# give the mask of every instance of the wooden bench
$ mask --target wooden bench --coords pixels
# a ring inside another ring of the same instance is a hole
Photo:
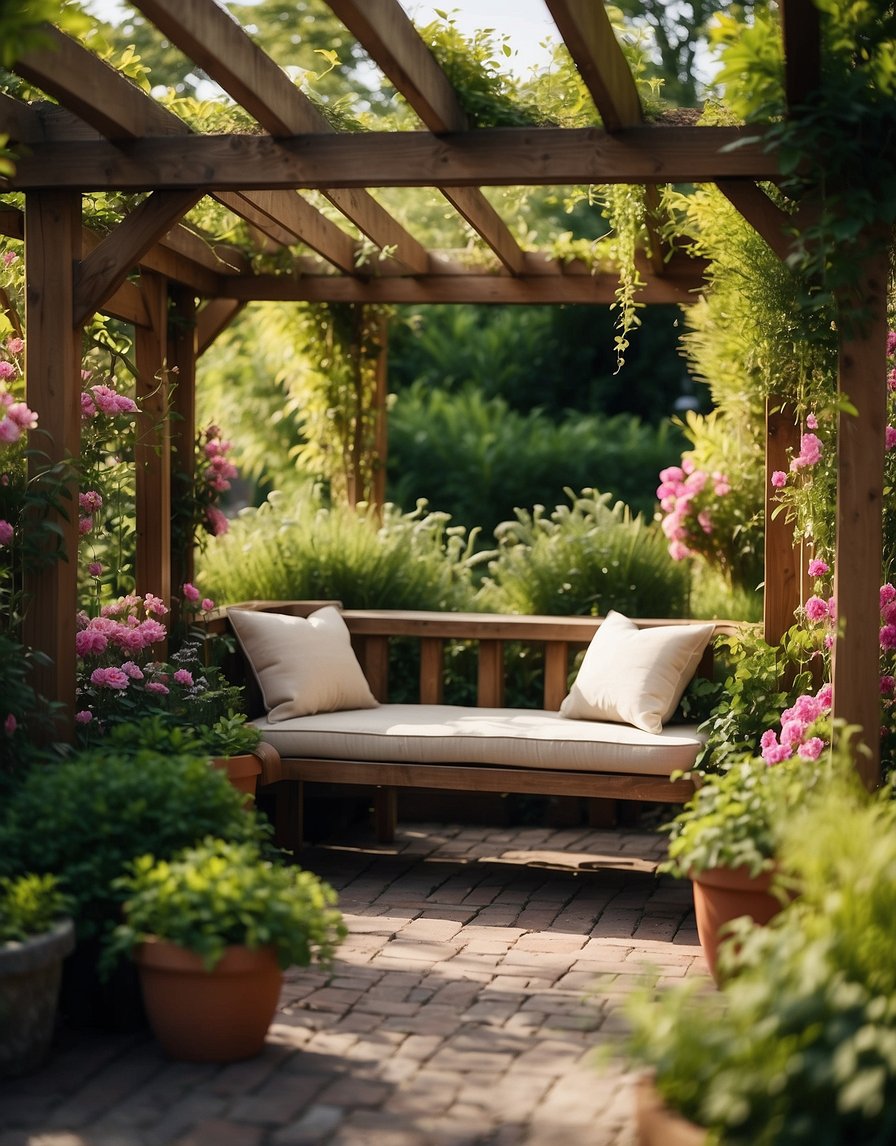
[[[269,754],[258,785],[274,799],[276,837],[281,846],[300,847],[304,781],[373,788],[377,834],[382,841],[392,840],[396,824],[398,788],[419,788],[471,793],[500,793],[584,797],[594,801],[639,801],[678,803],[686,801],[695,789],[691,778],[670,779],[667,774],[496,766],[465,763],[421,763],[414,760],[383,760],[316,758]],[[409,639],[419,644],[419,679],[414,700],[421,705],[442,705],[445,692],[445,646],[452,641],[470,642],[476,651],[476,705],[481,708],[501,708],[506,701],[505,649],[509,645],[536,645],[544,650],[544,692],[530,707],[556,712],[567,693],[574,655],[586,648],[600,625],[601,618],[350,609],[342,611],[356,655],[374,695],[381,704],[389,701],[390,642]],[[260,691],[246,662],[238,655],[232,676],[246,685],[250,717],[263,714]],[[328,602],[250,602],[237,606],[304,617]],[[696,672],[712,678],[712,641]],[[681,625],[685,620],[637,620],[638,626]],[[715,635],[736,631],[733,622],[716,622]]]

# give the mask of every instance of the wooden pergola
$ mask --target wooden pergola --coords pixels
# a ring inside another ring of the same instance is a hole
[[[69,36],[49,28],[47,46],[22,54],[13,69],[51,99],[29,103],[0,95],[0,126],[19,156],[7,189],[25,194],[25,211],[0,207],[0,233],[25,239],[28,403],[37,410],[58,458],[79,454],[81,334],[85,322],[98,310],[133,324],[143,425],[137,459],[138,591],[171,596],[171,453],[192,457],[196,360],[249,300],[299,300],[369,303],[613,303],[617,277],[521,248],[482,187],[642,183],[655,210],[661,183],[714,183],[782,258],[790,251],[793,218],[780,212],[760,184],[780,178],[775,155],[764,147],[762,130],[646,122],[634,80],[599,0],[545,0],[595,106],[602,128],[472,128],[448,79],[396,0],[328,0],[328,5],[420,118],[420,130],[337,133],[286,74],[214,0],[137,0],[135,7],[251,115],[258,126],[253,134],[201,135]],[[859,413],[840,418],[835,592],[844,624],[834,650],[834,715],[861,726],[872,756],[859,764],[870,784],[879,771],[878,607],[885,420],[887,251],[863,267],[863,284],[874,314],[860,335],[840,336],[839,383]],[[39,685],[74,711],[76,562],[59,562],[34,582],[27,640],[53,658]],[[494,256],[492,269],[472,268],[423,245],[370,194],[370,188],[436,188]],[[290,274],[254,274],[245,253],[197,238],[180,220],[206,194],[251,225],[261,250],[295,250]],[[800,598],[801,569],[788,524],[766,514],[766,638],[774,642],[791,623]],[[811,0],[781,0],[788,106],[805,103],[820,80],[819,16]],[[689,303],[704,286],[704,265],[681,250],[669,255],[655,229],[641,268],[646,303]],[[109,235],[99,236],[82,226],[82,195],[109,190],[150,193]],[[767,467],[778,470],[800,432],[792,417],[769,417]],[[175,418],[166,420],[167,396],[156,379],[176,366]],[[345,223],[342,227],[302,195],[320,190]],[[68,553],[77,552],[77,517],[63,525]],[[370,245],[390,256],[372,263],[358,257]]]

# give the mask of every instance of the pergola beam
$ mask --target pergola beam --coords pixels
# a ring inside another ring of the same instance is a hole
[[[633,76],[615,36],[603,3],[594,3],[589,0],[544,0],[601,117],[605,130],[614,132],[641,122],[643,118],[641,102]]]
[[[74,318],[77,325],[83,324],[114,293],[140,259],[202,196],[201,192],[190,190],[173,192],[157,192],[141,202],[94,250],[80,261],[75,270]]]
[[[397,0],[328,0],[329,7],[368,52],[386,76],[404,97],[427,128],[435,134],[467,130],[469,124],[458,98],[448,79]],[[446,199],[493,251],[509,272],[517,274],[523,271],[523,252],[498,213],[479,188],[440,189]]]
[[[186,5],[180,0],[138,0],[137,6],[164,34],[251,114],[273,138],[290,137],[302,134],[330,134],[332,130],[328,122],[274,61],[256,46],[240,25],[212,0],[193,0]],[[343,191],[338,183],[331,188],[319,187],[334,205],[377,246],[394,248],[393,258],[415,273],[426,271],[429,259],[424,247],[415,239],[364,190]]]
[[[195,136],[186,149],[181,141],[149,136],[121,148],[102,142],[35,144],[18,161],[10,189],[37,190],[49,187],[112,190],[176,189],[201,185],[211,192],[223,190],[361,188],[365,187],[498,186],[621,183],[712,182],[729,179],[776,180],[779,176],[776,157],[765,150],[760,128],[688,127],[633,127],[610,135],[598,129],[498,128],[440,137],[420,132],[372,132],[361,135],[300,136],[279,142],[264,136],[240,135]]]

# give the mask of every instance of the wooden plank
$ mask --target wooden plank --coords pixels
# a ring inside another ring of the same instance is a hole
[[[196,314],[196,353],[201,356],[221,333],[246,306],[246,302],[227,298],[218,298],[209,300]]]
[[[377,65],[405,98],[427,128],[436,133],[467,130],[467,118],[448,79],[397,0],[335,0],[329,6],[367,51]],[[522,252],[503,220],[477,187],[443,192],[448,201],[480,235],[511,273],[522,273]]]
[[[441,192],[448,201],[481,237],[511,274],[523,274],[526,266],[525,255],[512,235],[501,217],[483,193],[475,188],[441,188]]]
[[[735,127],[644,127],[626,128],[612,136],[598,129],[498,128],[439,137],[421,132],[370,132],[359,135],[317,135],[277,141],[266,136],[223,135],[191,137],[189,142],[150,137],[134,141],[124,150],[104,142],[72,142],[34,145],[19,161],[9,189],[151,190],[203,186],[209,191],[314,188],[319,189],[400,186],[500,186],[611,183],[715,182],[726,179],[775,180],[778,176],[776,156],[764,149],[762,129]]]
[[[247,203],[260,215],[265,215],[280,225],[287,233],[287,245],[298,239],[333,265],[347,273],[355,273],[359,245],[353,238],[296,193],[284,192],[257,191],[249,199],[236,193],[223,193],[216,198],[241,215],[240,202]]]
[[[124,282],[97,309],[102,313],[129,323],[135,326],[150,326],[150,320],[143,296],[138,286],[130,282]]]
[[[464,131],[469,125],[457,95],[446,76],[397,0],[328,0],[329,7],[367,51],[375,63],[409,103],[424,124],[433,132]]]
[[[111,141],[133,140],[146,135],[183,135],[188,129],[179,118],[164,108],[124,76],[73,39],[50,25],[46,25],[47,46],[27,52],[15,62],[12,70],[47,93]]]
[[[179,0],[140,0],[138,6],[153,23],[255,118],[275,138],[332,133],[329,123],[275,62],[257,47],[241,27],[212,0],[194,0],[187,6]],[[394,258],[409,269],[418,273],[428,268],[426,250],[364,190],[330,192],[329,188],[322,188],[329,199],[379,247],[395,247]]]
[[[135,5],[162,33],[167,39],[198,65],[273,136],[287,136],[331,130],[329,123],[279,66],[255,44],[241,26],[212,0],[191,0],[187,5],[181,0],[136,0]]]
[[[184,190],[175,192],[156,192],[143,201],[78,264],[75,273],[74,317],[78,325],[83,324],[117,288],[134,268],[142,256],[188,211],[203,197],[201,191]]]
[[[499,707],[503,704],[504,688],[503,642],[494,639],[480,639],[478,647],[477,704],[481,707]]]
[[[792,409],[782,409],[780,400],[772,397],[766,403],[765,521],[764,566],[766,573],[764,588],[764,638],[770,645],[777,645],[784,633],[794,624],[796,611],[801,603],[801,547],[794,545],[794,526],[785,513],[773,514],[777,504],[774,498],[775,490],[771,483],[772,474],[776,471],[788,472],[790,458],[799,452],[800,426]]]
[[[171,600],[171,479],[170,420],[168,416],[169,381],[163,372],[166,362],[167,336],[167,284],[163,277],[145,271],[141,276],[141,285],[152,322],[150,327],[137,329],[135,333],[136,391],[139,407],[135,451],[136,511],[136,590],[138,594],[153,593],[167,602]]]
[[[611,305],[616,299],[618,276],[601,272],[591,276],[513,276],[472,272],[465,275],[385,276],[364,281],[336,275],[303,274],[299,277],[263,275],[253,276],[224,276],[219,292],[224,296],[247,301],[327,301],[383,303],[482,303],[531,305],[553,303]],[[689,304],[697,300],[697,293],[705,284],[697,265],[689,278],[675,276],[648,280],[638,295],[641,302]]]
[[[52,51],[28,54],[21,62],[33,82],[75,110],[86,123],[111,140],[119,142],[134,139],[146,134],[182,137],[193,135],[189,126],[77,42],[54,29]],[[35,143],[45,139],[68,140],[82,137],[48,119],[42,115],[38,123],[32,119],[21,121],[33,135],[28,141]],[[214,295],[214,285],[199,286],[195,269],[185,278],[183,267],[175,277]],[[63,61],[68,73],[62,77],[56,75],[53,64]],[[77,99],[71,99],[72,86],[77,87]],[[289,210],[290,200],[284,196],[284,210]],[[156,266],[160,273],[168,274],[168,269]],[[243,197],[251,205],[252,196]]]
[[[443,657],[444,641],[438,638],[423,638],[420,642],[420,702],[430,704],[441,704],[443,697]]]
[[[862,727],[861,740],[868,749],[868,756],[856,755],[856,767],[868,787],[875,787],[880,781],[880,706],[879,593],[882,559],[882,515],[886,414],[886,374],[888,251],[884,236],[870,236],[867,249],[880,252],[868,257],[855,296],[843,300],[841,307],[844,317],[841,327],[849,325],[857,303],[867,309],[869,317],[862,329],[841,333],[838,365],[840,391],[849,398],[859,413],[840,413],[838,423],[836,542],[834,593],[841,630],[836,637],[833,658],[833,717]]]
[[[364,636],[355,650],[374,697],[382,703],[388,701],[388,665],[389,659],[388,634],[375,635],[371,634]]]
[[[73,323],[72,266],[80,251],[81,215],[80,197],[69,192],[49,192],[27,197],[25,229],[26,325],[29,345],[26,360],[26,400],[39,416],[39,430],[31,433],[30,445],[45,454],[50,465],[80,455],[81,332]],[[25,591],[29,601],[24,627],[24,643],[50,657],[50,663],[35,669],[31,680],[39,694],[65,705],[60,725],[42,730],[47,740],[73,738],[76,686],[75,632],[77,607],[78,542],[77,483],[71,480],[72,501],[66,518],[56,515],[67,560],[50,563],[40,571],[26,570]],[[35,475],[45,463],[42,459],[32,458],[30,471]]]
[[[613,131],[639,123],[642,118],[641,102],[628,64],[617,41],[603,3],[595,3],[590,0],[544,0],[580,74],[608,131]]]
[[[196,407],[197,313],[195,297],[189,289],[177,286],[168,286],[169,304],[167,328],[167,365],[170,373],[169,402],[172,416],[168,420],[170,468],[172,475],[180,473],[192,484],[195,471]],[[171,536],[170,581],[173,594],[180,598],[182,584],[194,580],[194,539]],[[180,485],[172,481],[174,497],[180,496]]]
[[[545,663],[544,708],[549,711],[558,711],[569,690],[568,680],[569,672],[569,645],[563,641],[552,641],[545,644]]]
[[[430,259],[426,248],[408,233],[367,191],[360,187],[330,187],[322,189],[328,200],[348,218],[379,248],[391,248],[389,259],[412,273],[423,274],[430,270]]]
[[[755,229],[783,262],[791,252],[797,227],[796,219],[780,209],[759,186],[748,181],[721,180],[717,182],[718,188],[751,226]]]
[[[694,793],[693,781],[685,778],[673,781],[664,776],[578,772],[494,767],[485,765],[390,763],[344,760],[319,760],[286,757],[281,761],[284,781],[293,782],[297,780],[330,783],[372,785],[382,784],[398,787],[473,792],[488,792],[629,799],[668,803],[683,803]]]
[[[293,232],[277,222],[270,212],[261,210],[257,205],[237,192],[220,192],[213,197],[222,204],[273,240],[280,246],[291,246],[295,239]],[[270,192],[262,192],[269,197],[279,197],[282,193]]]
[[[789,111],[810,103],[821,81],[821,40],[819,10],[814,0],[781,0],[780,6],[785,63],[785,95]]]

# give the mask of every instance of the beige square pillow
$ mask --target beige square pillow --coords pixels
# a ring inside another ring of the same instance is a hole
[[[715,628],[712,623],[660,626],[642,629],[618,612],[611,611],[594,636],[586,652],[576,679],[560,708],[561,715],[569,718],[627,723],[649,733],[659,733],[676,708],[683,692],[693,675]]]
[[[349,632],[339,611],[334,606],[325,606],[305,618],[243,609],[228,609],[229,620],[259,683],[269,720],[273,722],[323,712],[376,707],[378,703],[372,694],[351,645]]]

